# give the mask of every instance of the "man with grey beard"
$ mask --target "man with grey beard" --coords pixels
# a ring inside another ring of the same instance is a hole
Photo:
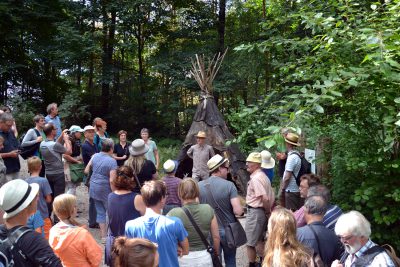
[[[351,211],[340,216],[335,226],[335,231],[345,248],[345,252],[340,261],[336,260],[332,263],[331,267],[351,267],[355,266],[370,267],[378,266],[395,267],[393,261],[384,249],[370,240],[371,230],[370,224],[366,218],[358,211]]]

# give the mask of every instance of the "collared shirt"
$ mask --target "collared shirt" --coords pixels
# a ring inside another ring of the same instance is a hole
[[[269,180],[261,169],[258,169],[250,175],[250,179],[247,186],[246,204],[254,208],[263,208],[263,204],[262,197],[265,195],[269,201],[269,208],[268,213],[270,211],[274,202],[274,194]]]
[[[289,151],[285,167],[285,171],[283,177],[285,177],[287,171],[291,171],[293,175],[291,176],[290,181],[285,191],[290,192],[299,192],[299,188],[296,182],[295,175],[298,175],[299,172],[301,167],[301,160],[299,156],[295,155],[294,156],[295,151]]]
[[[92,144],[87,140],[83,143],[82,148],[82,157],[84,164],[84,166],[87,166],[91,158],[94,154],[99,152],[97,147],[94,143]]]
[[[58,115],[54,117],[52,117],[49,115],[48,114],[45,118],[45,122],[47,123],[51,123],[56,127],[57,131],[57,133],[54,139],[57,140],[59,136],[60,136],[62,131],[61,130],[61,123],[60,119]]]
[[[208,177],[209,175],[209,170],[207,164],[208,160],[215,155],[214,151],[212,146],[205,144],[201,146],[197,144],[192,146],[191,146],[187,152],[188,156],[193,159],[193,167],[192,172],[197,175],[201,177]]]
[[[323,224],[328,228],[332,230],[334,230],[334,229],[336,222],[338,219],[343,213],[343,211],[336,205],[330,205],[329,204],[328,209],[324,216],[323,220]]]
[[[388,254],[384,251],[375,256],[371,262],[367,265],[363,266],[364,267],[395,267],[395,265]],[[358,258],[362,257],[365,252],[369,249],[377,245],[378,244],[376,244],[370,240],[368,240],[368,242],[358,251],[354,254],[349,254],[345,262],[345,267],[351,267],[354,261]],[[353,255],[357,258],[353,260]]]
[[[294,216],[296,220],[297,226],[298,228],[301,227],[305,226],[307,223],[306,224],[304,213],[305,215],[305,209],[303,205],[301,208],[294,212]]]

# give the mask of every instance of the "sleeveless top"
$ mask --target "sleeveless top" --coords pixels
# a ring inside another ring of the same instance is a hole
[[[107,211],[109,219],[109,231],[111,235],[115,237],[122,236],[125,234],[125,225],[127,221],[135,219],[141,216],[140,212],[135,208],[134,204],[134,200],[137,194],[132,192],[131,193],[120,195],[111,192],[108,196],[108,206]]]

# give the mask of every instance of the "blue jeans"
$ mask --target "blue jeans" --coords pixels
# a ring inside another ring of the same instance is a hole
[[[229,248],[226,242],[225,237],[225,230],[220,228],[219,227],[220,241],[220,256],[221,254],[221,250],[223,250],[226,267],[236,267],[236,248]]]
[[[107,202],[99,200],[94,199],[95,206],[97,215],[96,218],[96,222],[100,224],[101,223],[106,223],[106,216],[107,206]]]

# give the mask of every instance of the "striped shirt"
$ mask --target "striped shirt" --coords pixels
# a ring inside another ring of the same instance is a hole
[[[172,176],[166,176],[162,178],[164,179],[163,180],[166,185],[167,188],[166,205],[177,205],[181,206],[181,202],[179,197],[178,196],[178,189],[179,185],[182,180],[179,178]]]
[[[388,254],[386,252],[382,252],[378,254],[373,258],[373,260],[367,265],[362,266],[364,267],[395,267],[395,265]],[[363,257],[363,254],[369,249],[377,245],[378,244],[376,244],[370,240],[368,240],[368,242],[358,251],[353,255],[358,258]],[[350,253],[346,259],[344,266],[349,267],[353,266],[354,259],[352,262],[353,254],[352,256]]]
[[[329,204],[328,209],[324,216],[323,220],[323,224],[329,229],[334,230],[336,222],[338,219],[343,213],[341,209],[336,205],[330,205]]]
[[[299,188],[296,182],[295,176],[293,175],[298,175],[299,172],[301,168],[301,160],[299,156],[295,155],[294,156],[295,151],[290,151],[288,154],[287,160],[286,162],[284,176],[282,177],[285,177],[287,171],[289,171],[293,173],[293,174],[290,179],[290,181],[285,191],[290,192],[299,192]]]

